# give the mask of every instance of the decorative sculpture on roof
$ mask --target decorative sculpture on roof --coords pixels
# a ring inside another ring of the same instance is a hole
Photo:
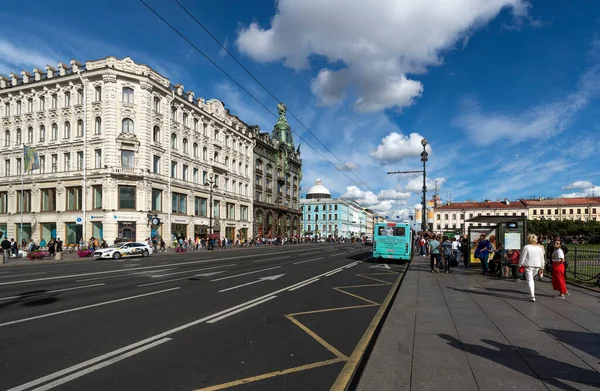
[[[283,144],[289,151],[294,151],[294,144],[291,129],[289,124],[286,118],[287,106],[281,102],[277,105],[279,117],[273,129],[272,136],[273,140]]]

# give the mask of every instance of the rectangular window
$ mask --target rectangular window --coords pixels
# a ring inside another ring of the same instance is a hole
[[[196,168],[194,168],[193,171],[193,182],[196,184],[198,184],[198,180],[199,174],[198,176],[199,170]]]
[[[537,210],[534,209],[533,211],[533,215],[537,215]]]
[[[54,189],[42,189],[41,192],[41,210],[42,212],[51,211],[55,211],[56,209],[56,190]]]
[[[95,152],[95,168],[100,169],[98,168],[102,168],[102,150],[100,149],[96,149]]]
[[[207,182],[208,173],[205,171],[203,171],[202,176],[202,184],[206,184]]]
[[[136,188],[133,186],[119,186],[119,209],[131,209],[136,210]]]
[[[64,156],[64,171],[70,171],[71,163],[71,154],[69,153],[65,153]]]
[[[57,108],[57,104],[58,98],[56,94],[53,94],[51,97],[51,109],[55,109]]]
[[[227,203],[226,206],[226,218],[229,219],[235,219],[235,205],[231,203]]]
[[[176,213],[185,214],[187,213],[186,202],[186,195],[184,194],[176,193],[172,193],[172,213]]]
[[[124,103],[133,104],[134,102],[134,90],[131,88],[127,87],[123,87],[122,92],[122,102]]]
[[[151,210],[155,212],[161,212],[162,210],[162,190],[156,189],[152,189],[152,191]]]
[[[5,103],[4,108],[4,116],[10,116],[10,105],[9,103]]]
[[[172,161],[171,164],[171,178],[176,178],[177,170],[177,162]]]
[[[83,103],[83,89],[79,89],[78,91],[77,89],[77,104],[80,105]]]
[[[66,107],[70,106],[70,94],[69,92],[65,92],[64,95],[64,107]]]
[[[24,190],[23,192],[19,191],[16,193],[17,203],[17,213],[24,212],[31,212],[31,191],[29,190]]]
[[[224,189],[225,191],[229,191],[229,179],[225,178],[224,181]]]
[[[96,88],[95,86],[95,101],[98,102],[102,100],[102,88],[101,86],[97,86]]]
[[[77,137],[82,137],[83,135],[83,122],[82,120],[78,120],[77,123]]]
[[[40,171],[41,173],[45,173],[45,168],[46,164],[45,163],[45,156],[40,156]]]
[[[185,181],[189,180],[188,179],[188,167],[187,165],[183,165],[182,170],[182,179]]]
[[[207,199],[203,198],[197,197],[195,199],[195,215],[198,216],[207,217]]]
[[[218,218],[220,217],[220,201],[216,200],[214,200],[213,203],[213,217]]]
[[[22,162],[21,158],[17,158],[16,161],[17,175],[21,175],[22,171]]]
[[[16,113],[17,115],[21,115],[22,111],[22,107],[20,99],[19,101],[17,101],[16,109]]]
[[[78,210],[82,209],[82,191],[81,187],[67,187],[66,190],[67,199],[66,202],[66,210]]]
[[[596,208],[592,208],[592,214],[596,214]]]
[[[92,208],[95,209],[102,209],[102,186],[100,185],[95,185],[97,186],[92,186],[93,203]]]
[[[134,151],[122,150],[121,152],[121,156],[122,168],[133,169],[134,167]]]
[[[554,212],[554,214],[558,215],[559,213],[559,209],[555,209]]]
[[[577,210],[577,214],[581,214],[581,210],[579,207]]]
[[[39,100],[39,111],[44,111],[45,109],[45,97],[40,97]]]
[[[77,154],[77,170],[81,171],[82,169],[83,171],[83,151],[78,151]]]
[[[27,109],[28,113],[32,113],[33,111],[33,99],[28,99],[28,105]]]
[[[240,209],[240,215],[241,213],[240,219],[244,221],[248,221],[248,207],[246,206],[241,206]]]
[[[0,214],[4,214],[8,213],[8,193],[6,192],[0,192]]]
[[[584,210],[584,214],[588,214],[588,210],[586,207]]]
[[[569,214],[573,214],[574,212],[573,213],[574,210],[573,209],[569,209]]]
[[[160,157],[155,155],[153,157],[153,173],[160,174]]]
[[[56,154],[52,154],[51,157],[51,169],[52,173],[53,173],[57,172],[58,166],[58,155]]]

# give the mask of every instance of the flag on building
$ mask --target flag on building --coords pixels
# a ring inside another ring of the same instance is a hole
[[[37,169],[39,169],[39,158],[38,153],[34,150],[36,149],[26,146],[24,146],[24,172],[28,172]]]

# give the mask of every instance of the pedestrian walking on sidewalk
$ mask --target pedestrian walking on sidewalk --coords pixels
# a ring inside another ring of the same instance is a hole
[[[488,273],[488,261],[490,252],[493,250],[492,247],[491,242],[487,239],[487,235],[484,233],[482,233],[476,249],[475,254],[475,258],[480,259],[482,267],[482,274],[485,275]]]
[[[539,272],[537,271],[545,265],[544,248],[538,245],[538,239],[536,235],[530,234],[528,237],[528,244],[523,247],[519,261],[519,267],[524,267],[525,276],[527,281],[530,293],[530,301],[535,302],[535,289],[534,276]]]
[[[557,298],[562,298],[563,300],[568,293],[566,286],[565,271],[565,257],[564,252],[561,247],[561,242],[557,240],[554,244],[554,250],[552,256],[552,283],[553,289],[559,291]]]
[[[449,240],[447,236],[443,236],[441,246],[443,250],[442,253],[442,257],[444,265],[445,272],[448,273],[450,272],[450,268],[453,254],[452,246],[452,242]]]
[[[5,237],[3,241],[2,241],[0,245],[3,251],[5,260],[10,258],[11,248],[11,242]]]
[[[432,272],[438,272],[441,265],[441,258],[440,243],[436,237],[432,237],[432,238],[429,242],[430,266]]]

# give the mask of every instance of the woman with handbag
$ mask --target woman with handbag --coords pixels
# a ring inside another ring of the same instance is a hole
[[[545,260],[543,247],[538,245],[538,239],[536,235],[530,234],[528,237],[528,244],[523,247],[519,261],[519,268],[523,267],[526,280],[527,281],[530,293],[530,301],[535,303],[535,288],[534,277],[538,272],[539,269],[544,267]]]
[[[565,256],[563,251],[561,247],[561,242],[557,240],[554,244],[554,250],[552,254],[552,283],[553,289],[558,291],[561,293],[555,297],[564,299],[568,292],[566,287],[565,270]]]

